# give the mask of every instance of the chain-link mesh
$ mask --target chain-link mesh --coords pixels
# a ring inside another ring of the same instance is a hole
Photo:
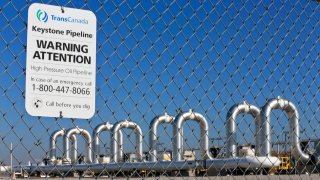
[[[33,117],[27,114],[25,107],[25,85],[28,7],[35,1],[1,0],[0,5],[0,146],[1,176],[15,175],[29,177],[40,176],[55,177],[80,176],[100,178],[107,177],[120,178],[135,177],[140,178],[155,177],[160,178],[215,177],[252,178],[303,178],[305,173],[316,179],[319,175],[320,135],[319,126],[320,108],[319,17],[319,3],[314,1],[149,1],[46,1],[42,3],[68,7],[90,10],[97,16],[97,39],[96,110],[94,117],[86,120],[78,119]],[[75,133],[70,140],[71,163],[65,160],[66,153],[63,146],[66,130],[76,128],[80,133]],[[92,144],[92,164],[88,160],[85,146]],[[55,158],[51,157],[52,148],[49,143],[54,136],[56,148]],[[85,130],[93,140],[98,133],[98,141],[89,142],[82,135]],[[96,132],[98,125],[105,126],[102,131]],[[110,126],[119,124],[119,130]],[[115,156],[115,147],[119,156]]]

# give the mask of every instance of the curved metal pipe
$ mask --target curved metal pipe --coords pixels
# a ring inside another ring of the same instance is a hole
[[[171,123],[174,121],[174,117],[173,116],[169,116],[166,112],[164,115],[155,117],[151,122],[150,124],[149,133],[149,144],[150,148],[149,153],[149,159],[150,157],[151,161],[156,162],[157,160],[157,151],[156,142],[158,141],[157,130],[160,123]]]
[[[183,127],[183,123],[187,120],[194,120],[198,122],[200,126],[201,130],[200,141],[201,157],[205,159],[213,159],[213,158],[209,152],[209,141],[208,124],[205,118],[200,114],[196,112],[192,112],[191,109],[189,112],[185,112],[178,115],[175,119],[173,125],[173,137],[175,137],[173,144],[173,157],[175,161],[181,161],[182,159],[182,145],[183,137],[182,133]]]
[[[239,114],[250,114],[255,118],[255,122],[256,144],[256,152],[259,147],[261,138],[259,134],[260,130],[259,128],[260,126],[260,109],[254,105],[250,105],[245,102],[242,104],[237,104],[231,107],[228,112],[227,117],[227,146],[226,157],[235,157],[237,156],[236,133],[237,125],[236,121]]]
[[[65,135],[65,129],[61,129],[61,130],[54,131],[50,137],[50,148],[49,146],[50,152],[50,157],[51,161],[54,161],[56,158],[56,147],[57,139]],[[72,135],[71,137],[71,141],[73,145],[73,160],[76,161],[77,159],[77,139],[75,135]]]
[[[97,126],[96,127],[93,132],[94,143],[93,148],[93,159],[95,159],[95,162],[98,163],[99,163],[100,145],[100,133],[103,131],[111,131],[113,125],[108,122],[104,123],[103,123]],[[119,149],[118,149],[120,156],[120,158],[124,158],[121,155],[123,155],[122,151],[123,137],[122,131],[120,131],[118,132],[119,142]]]
[[[310,160],[310,156],[302,151],[299,138],[300,137],[299,116],[298,111],[294,104],[291,102],[285,99],[278,97],[279,98],[269,100],[264,106],[262,109],[261,118],[261,125],[263,136],[264,136],[261,142],[260,155],[265,156],[271,156],[271,125],[270,127],[271,119],[271,114],[272,110],[277,109],[281,109],[287,112],[288,113],[290,129],[290,138],[291,152],[293,157],[297,160],[299,160],[303,162],[307,162]]]
[[[76,134],[80,134],[81,135],[85,138],[86,142],[85,147],[86,145],[86,155],[85,153],[86,158],[86,162],[88,163],[92,163],[92,139],[90,134],[87,130],[76,127],[68,130],[65,135],[64,143],[65,159],[66,162],[70,162],[70,161],[69,142],[72,135]]]
[[[118,143],[122,141],[119,140],[119,131],[123,128],[128,128],[133,129],[136,135],[136,156],[138,160],[138,161],[142,161],[142,156],[143,152],[142,145],[143,140],[142,131],[138,124],[137,124],[134,122],[126,120],[118,122],[113,126],[112,131],[111,145],[112,145],[111,149],[112,157],[112,161],[114,162],[118,162],[123,160],[119,158],[122,156],[119,153],[118,155],[119,151],[118,149],[119,145]],[[123,145],[121,144],[120,144],[121,146]],[[123,153],[122,151],[121,154]]]

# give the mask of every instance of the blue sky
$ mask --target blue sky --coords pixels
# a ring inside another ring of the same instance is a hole
[[[74,119],[60,119],[40,117],[30,117],[24,107],[26,54],[25,50],[27,39],[27,14],[30,4],[41,1],[4,1],[0,2],[0,135],[0,160],[8,161],[10,141],[14,144],[14,163],[22,163],[42,158],[48,150],[50,134],[57,129],[77,126],[92,131],[96,125],[106,121],[113,123],[125,119],[131,119],[139,124],[144,132],[145,150],[147,149],[149,123],[157,115],[165,113],[176,116],[179,108],[185,111],[192,109],[204,115],[209,122],[211,138],[225,137],[225,122],[227,111],[233,104],[245,101],[262,107],[268,99],[279,96],[289,99],[298,107],[300,115],[300,125],[303,131],[302,138],[313,138],[320,137],[319,129],[319,103],[320,71],[319,54],[320,50],[319,39],[319,4],[312,1],[259,2],[249,1],[217,1],[215,5],[210,1],[176,1],[156,1],[152,2],[120,1],[107,2],[91,1],[43,1],[43,3],[89,10],[93,11],[97,18],[97,60],[96,89],[96,112],[94,117],[88,120]],[[239,117],[239,138],[242,143],[254,142],[252,117],[247,115]],[[283,133],[288,127],[285,113],[275,111],[272,121],[275,134],[274,140],[283,140]],[[197,148],[198,126],[193,122],[188,122],[185,126],[187,137],[187,147]],[[162,148],[170,148],[171,126],[160,127],[160,141],[164,143]],[[125,146],[128,151],[132,151],[131,135]],[[108,142],[108,137],[106,132],[104,142]],[[41,142],[41,146],[34,146],[36,142]],[[209,145],[217,145],[216,141]],[[125,131],[129,136],[131,131]]]

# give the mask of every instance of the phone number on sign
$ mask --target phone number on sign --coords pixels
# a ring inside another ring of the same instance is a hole
[[[45,92],[49,92],[66,93],[64,94],[70,93],[76,95],[90,95],[90,88],[73,87],[65,86],[57,86],[41,84],[35,85],[37,84],[32,84],[33,91]]]

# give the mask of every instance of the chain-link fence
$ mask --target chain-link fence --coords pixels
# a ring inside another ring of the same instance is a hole
[[[81,176],[100,178],[106,177],[119,178],[135,177],[142,178],[155,178],[220,177],[247,175],[241,178],[303,177],[303,174],[319,175],[320,132],[318,129],[320,125],[320,79],[319,4],[315,1],[170,1],[69,1],[65,0],[40,2],[46,4],[90,10],[97,16],[96,114],[90,119],[51,118],[30,116],[25,109],[25,93],[28,8],[34,1],[2,0],[0,6],[0,144],[1,177],[13,175],[32,178],[36,176],[57,177]]]

